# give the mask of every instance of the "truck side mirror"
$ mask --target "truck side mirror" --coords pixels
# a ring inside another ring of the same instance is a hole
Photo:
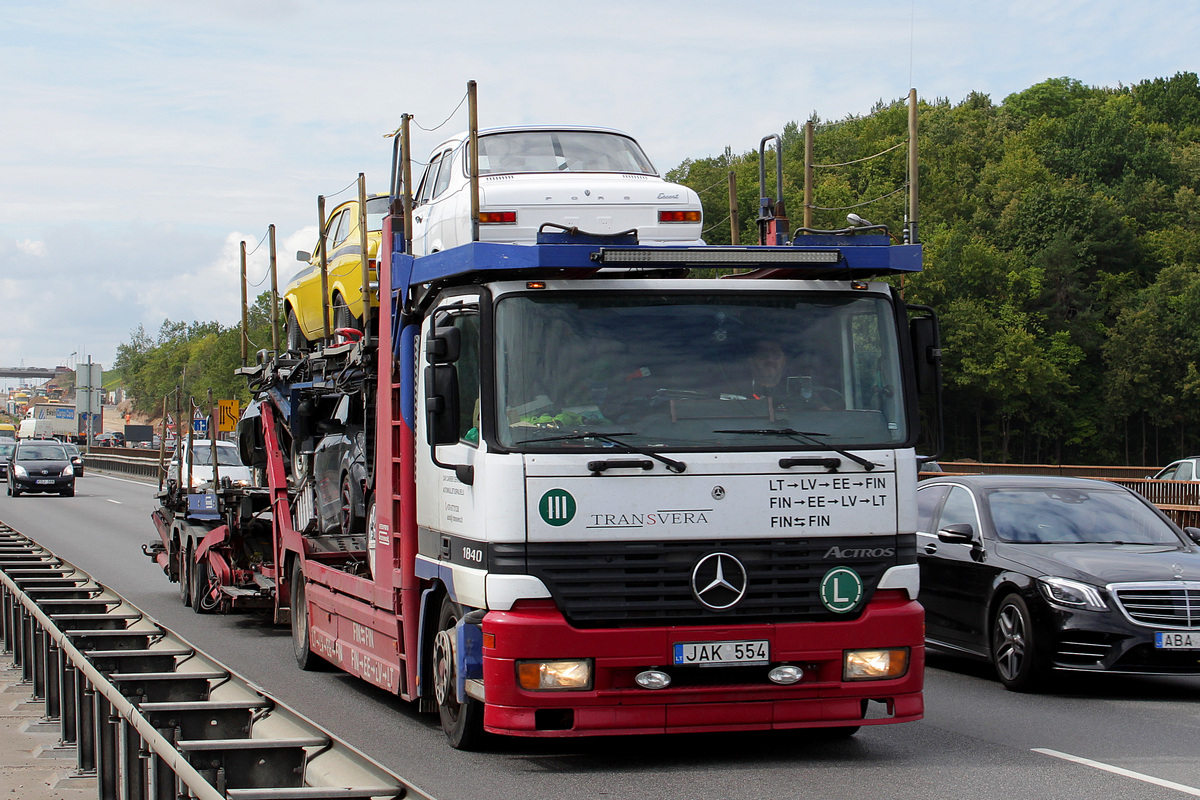
[[[452,364],[459,359],[461,351],[461,332],[459,328],[451,325],[436,327],[433,334],[426,340],[426,361],[431,364]]]
[[[449,364],[435,364],[425,368],[427,427],[427,443],[433,447],[442,444],[452,444],[459,441],[459,393],[457,368]]]
[[[940,334],[936,317],[926,316],[910,320],[910,330],[918,392],[924,395],[935,394],[939,383],[941,360]]]

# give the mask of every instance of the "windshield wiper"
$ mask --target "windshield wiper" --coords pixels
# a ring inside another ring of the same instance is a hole
[[[637,435],[636,432],[623,432],[605,433],[586,431],[549,437],[521,440],[518,444],[587,439],[596,439],[614,444],[624,448],[629,451],[650,457],[661,462],[671,471],[677,473],[682,473],[687,469],[687,465],[683,462],[668,458],[652,451],[647,448],[637,446],[615,437]]]
[[[751,429],[717,430],[713,433],[760,435],[780,435],[799,440],[814,445],[827,447],[842,456],[857,463],[867,471],[871,471],[879,465],[867,459],[821,441],[815,437],[830,435],[822,432],[807,432],[789,428],[778,429]],[[780,466],[784,467],[797,466],[801,464],[795,459],[781,459]],[[839,465],[826,463],[822,465],[835,470]]]

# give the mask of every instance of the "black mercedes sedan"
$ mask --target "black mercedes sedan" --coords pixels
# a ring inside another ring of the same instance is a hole
[[[70,457],[62,443],[55,440],[26,439],[18,442],[9,457],[7,493],[12,498],[26,492],[51,492],[70,497],[74,495],[76,478]]]
[[[1002,683],[1013,691],[1036,691],[1052,673],[1070,671],[1200,676],[1200,529],[1181,530],[1153,505],[1129,489],[1105,481],[1037,476],[978,475],[929,478],[918,485],[918,557],[921,585],[919,598],[926,611],[926,639],[931,648],[992,662]]]

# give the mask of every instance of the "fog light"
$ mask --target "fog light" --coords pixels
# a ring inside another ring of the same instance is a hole
[[[804,677],[804,671],[800,667],[788,665],[772,668],[768,674],[768,677],[772,682],[783,685],[788,685],[797,683]]]
[[[845,651],[843,679],[849,681],[891,679],[901,677],[907,672],[909,648],[893,648],[889,649]]]
[[[643,688],[652,690],[665,688],[670,685],[671,681],[670,675],[664,672],[657,670],[647,670],[638,674],[635,678],[636,683]]]
[[[592,684],[592,663],[590,659],[577,660],[529,661],[517,661],[518,684],[521,688],[532,691],[565,690],[589,690]]]

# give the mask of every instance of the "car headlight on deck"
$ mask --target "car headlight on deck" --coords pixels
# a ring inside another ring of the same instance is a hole
[[[860,681],[893,679],[903,677],[907,671],[909,659],[909,647],[844,651],[843,681]]]
[[[518,683],[521,688],[532,691],[575,690],[589,690],[592,686],[592,659],[573,659],[571,660],[530,660],[517,662],[517,671]]]
[[[1054,606],[1071,610],[1107,611],[1108,607],[1098,588],[1081,582],[1053,576],[1043,576],[1038,579],[1038,586],[1044,597]]]

